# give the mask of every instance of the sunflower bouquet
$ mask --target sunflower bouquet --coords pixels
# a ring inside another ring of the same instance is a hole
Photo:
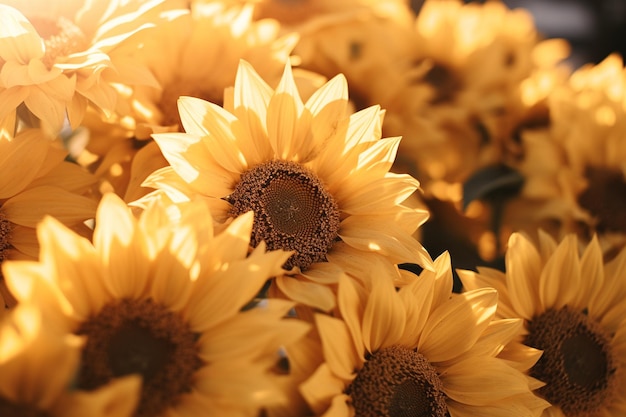
[[[568,41],[542,37],[527,10],[509,8],[499,1],[480,3],[428,0],[418,9],[406,1],[138,0],[0,1],[0,303],[0,417],[190,417],[215,415],[245,417],[471,417],[609,417],[626,415],[626,85],[626,68],[617,52],[596,64],[570,67]]]

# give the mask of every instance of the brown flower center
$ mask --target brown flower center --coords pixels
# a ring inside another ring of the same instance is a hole
[[[413,349],[400,346],[392,346],[380,350],[372,355],[365,363],[347,390],[357,417],[444,417],[449,415],[442,383],[435,369],[422,354]]]
[[[566,416],[592,416],[612,400],[616,384],[615,378],[616,362],[612,354],[609,335],[603,330],[599,324],[584,313],[566,306],[558,310],[549,310],[535,318],[528,325],[529,332],[524,342],[529,346],[543,350],[543,354],[531,371],[532,376],[546,383],[539,391],[549,402],[561,408]]]
[[[311,172],[299,164],[291,161],[270,161],[244,172],[233,193],[225,199],[232,205],[228,215],[235,217],[251,210],[255,213],[251,243],[254,247],[264,240],[270,250],[282,249],[295,252],[285,264],[286,270],[298,265],[302,271],[313,263],[326,261],[326,255],[338,237],[340,222],[340,215],[338,206],[319,179]]]
[[[74,53],[86,50],[89,46],[89,41],[79,27],[70,20],[62,16],[55,20],[57,21],[40,17],[31,17],[29,20],[44,41],[45,47],[45,54],[43,60],[44,64],[49,68],[56,62],[57,58],[65,57]]]
[[[11,235],[13,229],[13,225],[6,217],[1,207],[0,208],[0,266],[6,258],[5,252],[11,247],[10,241]],[[0,278],[2,277],[0,268]]]
[[[579,195],[578,200],[579,204],[590,212],[597,221],[596,229],[600,232],[615,231],[626,232],[626,218],[623,214],[626,210],[626,180],[621,172],[599,167],[588,167],[585,174],[589,184],[587,188]]]
[[[94,389],[108,382],[113,378],[131,374],[140,374],[143,378],[141,399],[135,415],[139,417],[160,415],[164,410],[177,404],[180,399],[180,394],[190,392],[194,382],[193,375],[202,365],[202,360],[198,357],[197,334],[191,332],[187,323],[177,314],[150,299],[139,300],[123,299],[105,305],[100,312],[81,325],[77,333],[88,337],[82,355],[82,366],[79,377],[79,387],[85,389]]]
[[[0,397],[0,416],[5,417],[53,417],[48,413],[38,409],[29,404],[23,404],[15,403],[7,399]]]
[[[430,99],[430,104],[434,105],[452,102],[456,96],[458,92],[462,87],[462,82],[454,72],[453,69],[438,63],[434,63],[426,73],[423,78],[423,81],[431,85],[435,90],[435,95]]]

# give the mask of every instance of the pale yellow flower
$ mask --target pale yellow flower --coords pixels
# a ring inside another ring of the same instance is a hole
[[[141,380],[135,376],[127,376],[93,391],[76,390],[72,387],[73,379],[79,366],[81,349],[85,338],[64,332],[56,326],[56,322],[48,322],[43,312],[33,305],[28,303],[18,305],[0,320],[0,400],[0,416],[30,416],[75,417],[85,416],[96,417],[131,417],[137,404]]]
[[[326,416],[384,416],[411,415],[467,417],[481,415],[509,417],[514,416],[538,416],[548,404],[531,393],[531,389],[541,385],[521,372],[536,361],[541,352],[519,345],[516,350],[517,358],[510,352],[505,359],[499,357],[504,347],[522,326],[521,320],[495,320],[498,295],[495,289],[481,289],[460,294],[452,294],[452,278],[449,255],[445,254],[435,261],[434,271],[425,271],[415,280],[398,290],[387,280],[365,280],[372,285],[359,285],[358,281],[342,278],[339,284],[337,313],[332,316],[316,314],[315,319],[322,342],[325,361],[300,388],[315,414]],[[368,273],[378,275],[384,272],[374,266]]]
[[[109,115],[116,110],[118,94],[114,87],[115,83],[156,85],[155,79],[145,66],[138,65],[132,55],[139,44],[141,32],[153,26],[160,18],[162,0],[141,1],[135,0],[125,2],[76,0],[63,2],[36,0],[29,1],[7,0],[0,7],[0,119],[22,104],[37,118],[41,120],[42,127],[53,134],[58,133],[67,119],[73,128],[78,126],[88,105],[92,105]]]
[[[547,384],[537,392],[553,405],[544,412],[544,417],[589,416],[622,416],[626,411],[626,314],[626,305],[623,301],[626,294],[626,281],[622,278],[626,263],[626,251],[622,250],[611,262],[604,262],[599,242],[595,237],[581,250],[576,236],[571,234],[558,243],[545,233],[539,233],[536,244],[523,235],[515,233],[510,238],[506,256],[506,273],[488,268],[478,268],[478,272],[458,271],[464,286],[468,290],[490,287],[497,289],[499,296],[497,316],[501,318],[522,318],[525,324],[517,331],[516,340],[543,351],[541,358],[530,370],[530,374]]]
[[[281,391],[274,384],[268,369],[274,362],[280,346],[294,341],[309,329],[302,321],[282,319],[294,303],[281,300],[271,300],[254,308],[244,308],[258,293],[268,278],[278,273],[289,254],[282,251],[266,252],[262,244],[249,254],[252,213],[236,218],[219,233],[215,232],[209,211],[202,201],[175,206],[157,200],[136,219],[125,203],[112,192],[102,197],[96,218],[93,243],[77,235],[48,216],[37,230],[41,246],[40,262],[18,261],[5,263],[6,280],[19,302],[29,300],[42,307],[48,317],[74,333],[86,337],[76,383],[79,388],[95,389],[124,375],[139,374],[143,380],[140,400],[136,416],[258,415],[260,407],[283,401]]]
[[[303,103],[296,88],[289,63],[276,90],[271,89],[246,62],[241,61],[231,99],[222,107],[197,98],[182,97],[179,102],[182,123],[187,133],[168,133],[152,135],[171,165],[152,174],[144,185],[158,189],[154,194],[165,193],[175,201],[185,201],[199,196],[209,201],[216,220],[222,221],[251,210],[256,213],[251,242],[254,247],[265,241],[269,248],[295,251],[285,266],[287,275],[277,277],[275,282],[279,290],[294,300],[328,310],[334,306],[332,288],[337,279],[335,259],[359,257],[366,263],[368,256],[383,256],[393,264],[411,262],[430,267],[430,255],[412,235],[428,216],[426,211],[409,207],[403,203],[420,186],[413,177],[389,172],[400,138],[381,138],[382,111],[376,105],[355,114],[347,112],[348,96],[345,78],[337,75]]]
[[[401,67],[403,73],[399,85],[392,87],[396,93],[380,103],[389,110],[385,133],[394,135],[401,131],[406,138],[400,146],[399,158],[424,185],[426,193],[430,193],[430,185],[439,181],[462,182],[478,169],[486,165],[501,161],[501,142],[509,139],[512,125],[520,121],[519,89],[521,83],[533,74],[534,70],[549,72],[569,53],[568,44],[562,40],[542,41],[530,13],[523,9],[510,9],[502,2],[466,3],[459,0],[443,1],[428,0],[422,6],[415,21],[412,36],[414,43],[408,59],[412,64],[409,68]]]
[[[550,117],[546,125],[534,128],[530,126],[520,129],[520,144],[523,154],[515,168],[524,176],[524,184],[518,200],[511,203],[507,210],[504,221],[511,229],[533,234],[538,226],[543,228],[558,240],[571,233],[577,233],[586,244],[593,235],[597,235],[604,252],[609,255],[624,246],[626,242],[626,223],[622,214],[626,208],[626,143],[623,139],[626,131],[626,69],[621,58],[616,54],[612,54],[598,64],[588,64],[573,72],[566,82],[555,86],[546,97]]]

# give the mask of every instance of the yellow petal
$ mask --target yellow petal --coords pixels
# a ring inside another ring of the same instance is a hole
[[[423,274],[406,286],[400,289],[398,294],[405,308],[406,314],[406,320],[405,329],[401,338],[398,343],[405,346],[412,347],[417,346],[419,339],[430,313],[433,296],[435,279],[433,274]]]
[[[140,398],[141,390],[141,378],[137,375],[131,375],[118,378],[93,391],[81,391],[77,390],[63,396],[60,400],[56,402],[53,409],[55,414],[67,417],[82,417],[86,415],[93,417],[131,417],[135,411]]]
[[[342,220],[339,234],[343,241],[353,247],[366,252],[375,252],[388,256],[391,261],[398,264],[408,262],[418,264],[427,268],[432,268],[432,261],[429,255],[419,242],[405,231],[394,221],[383,216],[360,216],[354,215]]]
[[[328,286],[323,285],[310,281],[303,277],[293,276],[280,276],[275,279],[276,286],[290,299],[309,306],[317,308],[323,311],[330,311],[336,305],[335,296],[332,291]]]
[[[101,308],[109,297],[102,284],[102,278],[101,274],[102,266],[96,252],[90,242],[86,239],[81,237],[51,217],[46,217],[38,229],[38,236],[41,247],[40,259],[52,273],[52,279],[61,290],[64,298],[72,305],[72,317],[77,320],[85,320]]]
[[[539,254],[533,245],[525,238],[522,235],[514,234],[509,238],[506,259],[506,280],[507,286],[510,296],[510,302],[519,317],[529,320],[533,318],[539,307],[539,301],[538,286],[542,263]]]
[[[9,6],[0,4],[0,57],[6,62],[15,61],[21,64],[27,64],[32,59],[38,59],[44,57],[44,43],[32,25],[25,16],[16,9]]]
[[[362,326],[361,322],[365,308],[365,299],[366,295],[359,296],[359,289],[362,294],[364,292],[362,288],[357,288],[355,281],[346,276],[340,277],[340,283],[338,291],[337,300],[340,312],[352,338],[353,345],[358,355],[359,361],[365,361],[365,355],[362,332]]]
[[[106,268],[106,276],[105,283],[110,291],[117,297],[121,298],[126,297],[136,298],[143,295],[147,284],[149,262],[147,258],[146,242],[141,239],[141,235],[137,230],[137,222],[129,208],[118,196],[112,193],[107,193],[102,198],[96,216],[96,225],[93,237],[94,245],[98,251]]]
[[[340,202],[341,210],[346,213],[351,214],[383,214],[392,210],[396,210],[395,206],[405,200],[419,188],[419,183],[413,178],[408,175],[393,177],[388,177],[378,178],[359,185],[351,184],[346,181],[337,191],[333,196]]]
[[[165,133],[152,135],[166,159],[179,177],[199,194],[209,196],[222,197],[231,194],[236,175],[222,168],[219,163],[213,162],[214,158],[203,142],[202,138],[183,133]],[[159,175],[151,174],[147,179],[145,184],[157,185],[151,181],[156,177],[166,178],[163,174],[166,170],[159,170]]]
[[[324,363],[318,368],[308,380],[301,384],[300,390],[305,399],[316,415],[320,415],[330,407],[331,403],[337,406],[336,402],[345,402],[348,397],[343,392],[346,386],[345,382],[333,375],[328,365]],[[346,414],[341,416],[344,417],[349,416]]]
[[[419,342],[418,349],[432,362],[448,361],[469,350],[475,343],[494,317],[497,305],[497,291],[487,288],[455,295],[447,302],[441,305],[432,312],[422,332]]]
[[[371,293],[367,301],[363,315],[362,330],[363,343],[366,349],[371,353],[378,351],[380,349],[397,344],[404,333],[406,320],[406,313],[403,305],[391,281],[383,279],[373,279]]]
[[[267,130],[266,126],[267,110],[273,91],[261,78],[254,70],[250,64],[241,60],[237,70],[234,89],[234,113],[247,129],[250,133],[254,142],[267,143]],[[265,155],[261,148],[258,155]]]
[[[351,336],[345,323],[338,319],[326,315],[316,314],[315,321],[322,341],[324,356],[325,360],[333,374],[345,381],[350,381],[354,376],[354,372],[362,366],[359,359]]]
[[[291,71],[289,63],[285,68],[282,78],[274,94],[269,101],[267,111],[267,127],[268,137],[274,153],[279,159],[288,160],[302,160],[304,156],[309,155],[306,150],[302,151],[302,147],[306,142],[307,138],[303,136],[307,126],[301,126],[302,122],[300,119],[304,106],[299,96]]]
[[[559,309],[564,305],[568,305],[572,306],[573,301],[577,298],[577,294],[580,290],[580,263],[578,255],[578,244],[576,235],[568,235],[560,244],[545,265],[541,272],[539,286],[539,298],[544,309],[552,308]]]
[[[94,216],[97,202],[90,198],[84,197],[67,191],[60,188],[48,186],[40,186],[22,192],[6,201],[3,205],[3,210],[10,221],[17,224],[30,227],[36,227],[37,223],[42,220],[45,215],[49,215],[54,217],[65,224],[77,224]]]
[[[50,147],[49,141],[36,129],[30,129],[18,135],[18,140],[9,141],[4,139],[0,139],[0,176],[0,200],[7,199],[21,191],[36,177],[37,170],[32,168],[40,166],[47,154]],[[26,160],[30,161],[28,165],[23,164]]]
[[[455,364],[446,368],[445,372],[441,374],[446,395],[457,402],[477,406],[488,406],[501,401],[507,401],[506,398],[529,393],[529,388],[525,375],[509,366],[505,361],[494,358],[478,358],[474,357]]]

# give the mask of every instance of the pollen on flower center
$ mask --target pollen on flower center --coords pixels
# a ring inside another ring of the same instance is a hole
[[[578,200],[579,204],[590,212],[598,222],[596,227],[598,231],[603,232],[611,231],[626,232],[626,217],[622,215],[626,207],[626,179],[621,171],[590,167],[586,170],[585,175],[589,183],[588,187],[580,194]]]
[[[33,24],[39,35],[44,40],[45,48],[45,55],[43,59],[44,64],[50,69],[58,57],[64,57],[74,53],[83,51],[88,48],[89,43],[85,35],[79,27],[70,20],[62,16],[55,20],[38,17],[28,18],[32,25]]]
[[[15,403],[4,398],[0,396],[0,416],[7,417],[53,417],[49,413],[35,408],[29,404],[21,404]]]
[[[188,324],[177,314],[170,311],[164,306],[149,299],[137,300],[123,299],[105,305],[100,312],[81,325],[77,333],[88,337],[82,355],[82,366],[79,377],[79,387],[85,389],[94,389],[117,377],[132,374],[140,374],[143,378],[141,399],[135,415],[139,417],[160,415],[164,410],[177,404],[180,399],[180,395],[191,391],[194,372],[201,367],[202,362],[198,355],[197,339],[198,335],[190,331]]]
[[[547,384],[538,390],[549,402],[560,407],[566,415],[590,415],[611,401],[617,385],[615,381],[616,361],[612,354],[609,337],[599,324],[585,314],[566,306],[558,310],[549,310],[535,318],[528,325],[529,333],[526,337],[525,344],[544,351],[540,359],[531,370],[531,375]]]
[[[347,390],[357,417],[404,417],[417,416],[440,417],[448,416],[448,411],[443,390],[443,385],[435,369],[424,356],[413,349],[396,345],[374,352],[358,372],[356,377]]]
[[[234,191],[226,200],[232,205],[228,215],[235,217],[251,210],[255,213],[251,243],[254,247],[264,240],[270,250],[284,249],[296,251],[285,265],[286,270],[297,265],[302,271],[313,263],[325,261],[327,253],[337,239],[340,223],[340,215],[338,206],[319,179],[311,172],[299,164],[291,161],[270,161],[244,172]]]
[[[10,241],[11,233],[13,229],[13,225],[6,217],[3,212],[0,207],[0,264],[6,259],[5,251],[11,247]],[[0,271],[0,277],[2,276]]]

